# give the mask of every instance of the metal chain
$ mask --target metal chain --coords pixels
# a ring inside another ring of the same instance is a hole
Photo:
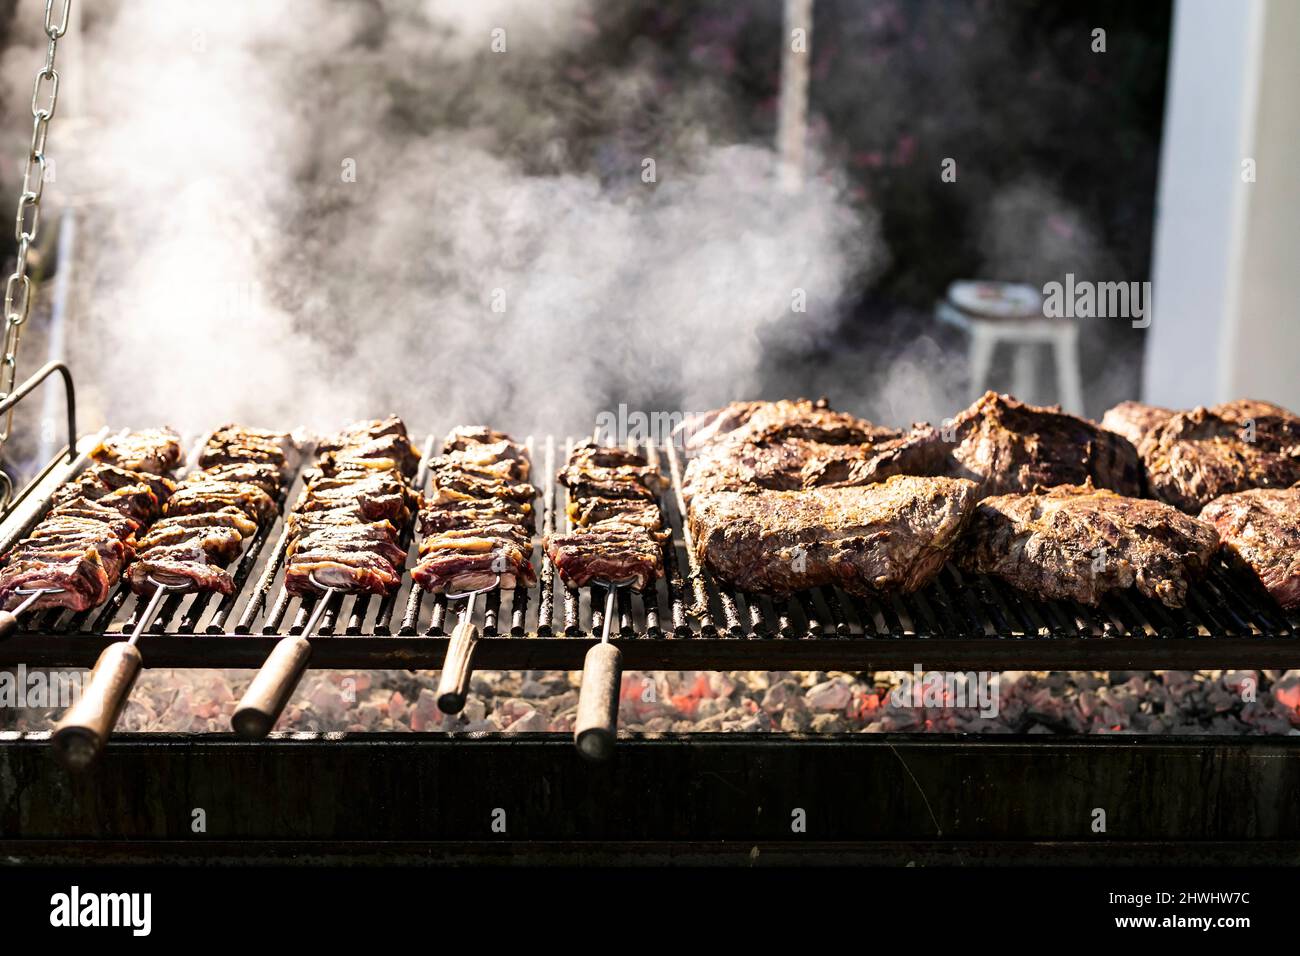
[[[0,368],[0,400],[8,396],[15,388],[17,355],[23,327],[29,316],[31,307],[32,285],[28,272],[28,255],[38,233],[46,164],[45,147],[49,124],[55,112],[59,87],[59,75],[55,67],[58,40],[63,37],[68,28],[71,0],[61,0],[62,15],[57,25],[53,18],[56,0],[46,0],[44,27],[48,42],[44,66],[37,74],[32,93],[31,108],[34,121],[30,148],[25,168],[15,222],[15,236],[17,243],[16,266],[6,285],[4,303],[5,320],[3,358]],[[0,433],[0,452],[8,440],[12,429],[13,409],[9,409]]]

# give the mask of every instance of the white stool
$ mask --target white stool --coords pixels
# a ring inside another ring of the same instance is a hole
[[[968,334],[973,398],[985,392],[996,347],[1004,343],[1012,348],[1013,356],[1011,394],[1022,401],[1042,403],[1041,397],[1032,394],[1035,390],[1035,359],[1033,346],[1044,344],[1051,346],[1057,378],[1057,400],[1065,411],[1078,415],[1083,415],[1084,407],[1077,343],[1078,327],[1074,321],[1061,318],[1045,318],[1040,311],[1033,314],[990,316],[972,313],[945,299],[936,304],[935,316],[937,320],[964,330]]]

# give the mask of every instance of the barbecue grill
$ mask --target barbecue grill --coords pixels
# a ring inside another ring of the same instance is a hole
[[[1132,592],[1112,594],[1098,607],[1031,598],[990,577],[962,572],[950,564],[930,585],[911,595],[861,598],[828,586],[783,597],[748,594],[718,584],[694,559],[680,493],[683,456],[671,445],[641,444],[651,463],[673,481],[659,503],[673,534],[665,554],[665,575],[651,591],[619,590],[610,637],[629,669],[694,670],[753,668],[804,670],[957,669],[1187,669],[1296,666],[1300,661],[1300,612],[1283,612],[1254,580],[1218,560],[1206,579],[1192,587],[1186,607],[1174,610]],[[441,668],[457,616],[444,596],[427,594],[406,579],[399,590],[384,596],[295,597],[283,589],[284,509],[303,485],[301,471],[280,500],[281,517],[255,534],[234,567],[235,594],[170,595],[145,627],[138,646],[150,667],[248,668],[260,666],[281,638],[302,633],[319,600],[328,600],[310,642],[312,668]],[[482,635],[474,651],[474,667],[485,669],[582,669],[585,654],[601,635],[605,592],[600,586],[579,590],[565,588],[540,552],[538,586],[488,594],[475,616]],[[105,605],[82,613],[53,608],[24,614],[19,630],[0,642],[0,665],[91,667],[104,647],[135,628],[147,602],[121,585]],[[0,527],[0,545],[5,548],[28,532],[69,472],[68,459],[89,453],[100,438],[92,435],[77,441],[73,457],[64,452],[27,488]],[[546,437],[527,440],[545,480],[538,532],[565,527],[567,492],[553,480],[557,462],[574,441]]]
[[[557,734],[468,739],[458,734],[277,734],[255,743],[224,735],[119,734],[95,772],[71,777],[45,756],[50,735],[0,733],[0,779],[15,782],[11,800],[0,802],[0,851],[10,859],[363,859],[381,839],[386,860],[729,861],[931,861],[1195,860],[1295,860],[1300,841],[1300,817],[1288,796],[1298,746],[1292,739],[965,737],[914,735],[659,735],[622,740],[609,765],[593,767]],[[1030,599],[998,581],[949,568],[919,593],[887,599],[859,598],[828,587],[778,600],[723,588],[694,560],[678,491],[684,461],[675,446],[646,445],[643,451],[673,483],[659,503],[672,531],[662,581],[644,594],[619,589],[611,633],[628,669],[742,669],[1173,669],[1287,667],[1300,660],[1300,619],[1282,612],[1254,581],[1221,564],[1192,589],[1187,607],[1176,612],[1136,595],[1112,595],[1097,609]],[[259,668],[280,639],[304,629],[320,598],[295,598],[283,590],[283,514],[303,483],[300,473],[279,500],[281,516],[250,539],[234,568],[235,594],[165,597],[138,643],[146,667]],[[548,562],[540,562],[538,586],[488,594],[479,604],[473,666],[484,669],[578,669],[602,631],[606,591],[565,589]],[[322,609],[308,663],[315,668],[440,668],[457,620],[455,602],[411,588],[410,579],[386,598],[339,596]],[[26,614],[0,645],[0,665],[90,667],[103,648],[134,628],[146,603],[120,586],[105,605],[80,614],[56,609]],[[104,434],[77,435],[71,375],[51,365],[0,404],[0,413],[58,370],[67,388],[70,444],[21,492],[0,524],[0,548],[24,535]],[[232,808],[199,848],[145,794],[143,780],[193,797],[196,805]],[[553,481],[557,463],[574,443],[545,437],[528,441],[544,481],[538,531],[565,527],[567,492]],[[508,840],[482,828],[477,807],[515,806]],[[802,807],[818,822],[815,837],[791,843],[787,807]],[[333,788],[322,812],[321,778],[368,777],[367,788]],[[645,800],[666,781],[692,781],[685,800]],[[1099,837],[1087,828],[1094,806],[1111,807],[1114,833]],[[115,810],[120,797],[137,811]]]

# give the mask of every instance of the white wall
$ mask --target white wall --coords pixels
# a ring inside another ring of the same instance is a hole
[[[1230,323],[1224,345],[1225,364],[1223,386],[1228,395],[1247,395],[1275,401],[1300,411],[1300,3],[1295,0],[1270,0],[1266,9],[1252,156],[1257,162],[1257,182],[1244,188],[1247,194],[1234,325]]]
[[[1153,270],[1155,310],[1145,349],[1144,400],[1178,408],[1244,396],[1276,401],[1300,410],[1300,163],[1300,3],[1294,0],[1178,0],[1175,11]],[[1243,182],[1242,160],[1256,161],[1256,182]]]
[[[1232,308],[1245,206],[1245,187],[1238,175],[1252,126],[1264,0],[1178,0],[1175,7],[1158,199],[1153,271],[1154,312],[1145,347],[1144,399],[1157,404],[1184,408],[1219,401],[1223,393],[1220,340]]]

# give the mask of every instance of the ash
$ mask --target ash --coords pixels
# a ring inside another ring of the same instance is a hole
[[[699,732],[862,733],[1200,734],[1283,735],[1300,733],[1300,670],[1284,671],[1048,672],[1005,672],[999,675],[995,710],[953,706],[943,696],[918,698],[898,693],[913,675],[893,671],[870,674],[764,671],[706,672],[626,672],[623,683],[619,727],[631,733]],[[446,718],[435,707],[436,672],[378,671],[309,671],[276,730],[292,732],[350,732],[565,733],[572,730],[582,673],[547,671],[480,672],[473,679],[473,693],[462,715]],[[150,670],[142,674],[117,729],[144,732],[229,733],[230,717],[253,675],[252,671]],[[0,693],[0,730],[48,731],[60,715],[57,709],[16,709]],[[919,699],[930,706],[904,706]]]

